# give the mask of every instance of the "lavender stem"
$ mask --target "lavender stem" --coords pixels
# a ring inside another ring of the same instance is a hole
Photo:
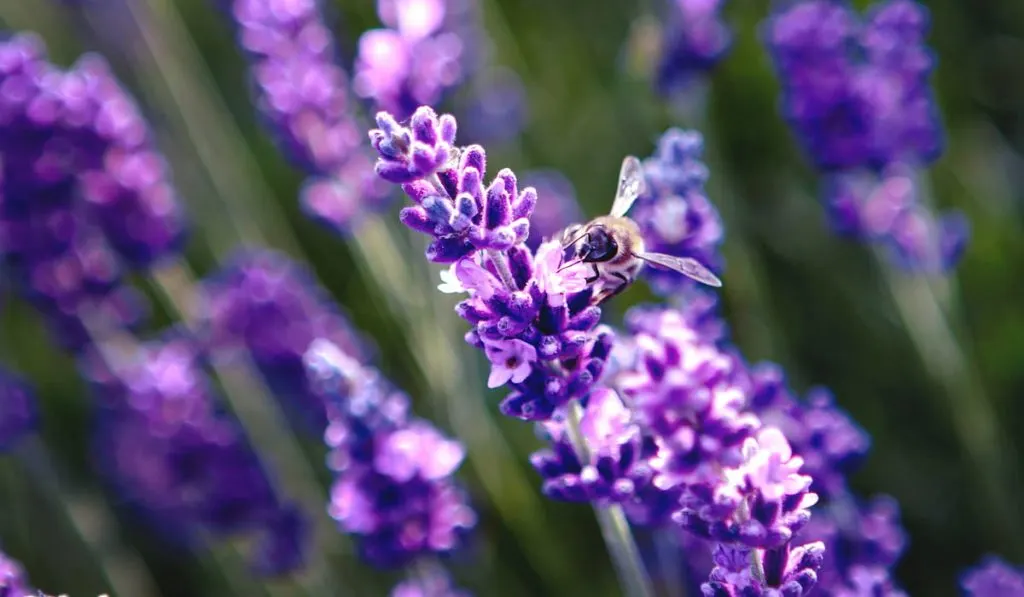
[[[602,507],[594,504],[593,508],[621,584],[628,597],[655,597],[654,589],[643,563],[622,507],[618,505]],[[586,462],[589,458],[589,450],[580,428],[582,409],[578,401],[574,399],[567,406],[567,427],[570,440],[581,462]]]
[[[500,278],[505,286],[512,292],[519,290],[509,267],[507,258],[504,252],[495,250],[488,250],[487,255],[490,260],[495,266]]]
[[[1004,471],[1016,470],[1012,450],[1002,434],[990,401],[958,342],[932,286],[924,278],[911,276],[894,271],[881,251],[876,249],[875,255],[904,326],[926,369],[942,384],[956,435],[961,445],[965,447],[974,469],[979,474],[988,497],[985,501],[996,510],[989,520],[999,521],[997,532],[1005,536],[1011,544],[1019,545],[1017,534],[1008,531],[1019,528],[1018,512],[1007,498],[1014,493],[1003,488]]]

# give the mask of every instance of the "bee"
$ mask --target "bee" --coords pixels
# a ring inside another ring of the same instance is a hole
[[[561,235],[563,251],[562,268],[581,263],[591,265],[592,275],[586,278],[587,283],[595,287],[594,304],[600,304],[616,296],[634,282],[645,263],[679,272],[695,280],[714,287],[722,286],[720,279],[696,259],[646,251],[642,234],[636,222],[625,216],[635,201],[646,190],[641,161],[633,156],[627,156],[622,163],[616,195],[609,215],[599,217],[585,224],[575,224],[566,228]]]

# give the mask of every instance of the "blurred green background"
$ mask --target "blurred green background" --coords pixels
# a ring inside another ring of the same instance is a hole
[[[643,3],[573,0],[481,0],[484,20],[496,47],[495,61],[517,71],[527,87],[529,120],[519,139],[487,146],[492,169],[557,168],[571,179],[588,216],[606,211],[623,154],[649,155],[659,134],[671,125],[697,125],[707,137],[711,198],[723,212],[727,232],[723,303],[737,342],[751,360],[771,359],[784,365],[796,390],[825,384],[873,438],[873,450],[853,485],[864,496],[885,492],[899,498],[910,543],[897,575],[911,595],[954,595],[957,572],[990,551],[1024,563],[1024,513],[1020,461],[1024,384],[1024,7],[1020,0],[932,0],[932,45],[941,60],[934,80],[948,136],[947,152],[928,173],[937,205],[965,210],[974,229],[968,251],[955,276],[930,288],[949,299],[950,328],[964,355],[965,368],[947,363],[942,336],[908,335],[905,315],[927,313],[927,303],[917,304],[924,281],[902,279],[890,284],[868,248],[831,236],[816,198],[818,183],[777,113],[778,87],[757,32],[770,6],[766,1],[732,0],[725,11],[737,37],[732,52],[707,80],[707,119],[699,121],[657,96],[629,53],[631,23],[651,8]],[[34,30],[44,37],[56,62],[68,64],[85,50],[101,50],[146,109],[196,226],[187,256],[199,272],[208,272],[230,246],[255,239],[304,259],[379,349],[380,367],[414,398],[415,410],[455,434],[477,433],[462,473],[481,518],[469,555],[453,562],[455,577],[479,595],[616,595],[618,590],[589,508],[543,500],[526,456],[539,445],[530,426],[498,415],[499,392],[487,392],[480,380],[483,357],[459,345],[463,324],[441,309],[434,325],[447,334],[439,356],[424,357],[423,342],[400,315],[404,305],[388,301],[387,276],[428,270],[415,242],[391,229],[397,260],[366,260],[379,238],[346,243],[303,217],[295,200],[302,176],[283,159],[254,117],[245,70],[229,25],[210,0],[97,0],[84,12],[53,0],[0,0],[0,22],[5,30]],[[42,435],[70,489],[64,504],[95,513],[98,484],[88,468],[88,400],[69,360],[49,343],[33,311],[11,299],[2,313],[2,360],[37,383],[44,410]],[[17,464],[0,458],[0,535],[6,552],[22,560],[40,589],[83,597],[107,590],[88,551],[63,520],[64,508]],[[113,527],[94,529],[107,549],[138,553],[165,596],[261,594],[240,572],[230,550],[192,556],[169,549],[122,515]],[[379,26],[372,0],[342,0],[330,5],[339,45],[349,58],[361,31]],[[348,567],[336,595],[381,595],[394,577]],[[639,284],[606,311],[613,323],[629,305],[652,298]],[[318,437],[304,437],[303,449],[325,482]],[[409,293],[433,296],[425,277]],[[899,311],[892,290],[907,301]]]

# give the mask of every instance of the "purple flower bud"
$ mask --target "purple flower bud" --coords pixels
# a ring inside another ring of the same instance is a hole
[[[702,593],[707,597],[800,597],[810,594],[817,581],[817,571],[821,568],[824,545],[818,541],[793,548],[788,543],[778,548],[754,552],[748,548],[717,545],[713,555],[715,566],[709,577],[709,581],[702,586]],[[759,578],[753,574],[751,569],[753,557],[761,558],[764,578]]]

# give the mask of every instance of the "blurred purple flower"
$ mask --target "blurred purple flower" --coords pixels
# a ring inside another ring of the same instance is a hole
[[[861,505],[847,495],[815,509],[815,515],[798,536],[798,540],[823,542],[826,547],[824,562],[820,571],[817,592],[828,597],[853,597],[859,595],[880,595],[897,597],[905,594],[894,585],[893,571],[907,544],[907,536],[900,524],[898,503],[888,496],[879,496]]]
[[[509,68],[492,66],[479,72],[473,77],[468,89],[467,98],[461,102],[461,108],[463,129],[482,142],[500,142],[512,140],[520,133],[528,118],[528,104],[527,91],[521,77]]]
[[[311,217],[338,232],[347,232],[363,213],[382,209],[386,204],[386,192],[372,172],[372,163],[364,147],[363,124],[357,115],[357,107],[349,96],[348,75],[338,62],[333,37],[324,20],[318,0],[231,0],[231,15],[237,30],[238,44],[248,56],[256,106],[278,143],[296,163],[310,174],[301,196],[302,207]]]
[[[918,198],[918,189],[911,172],[904,168],[891,167],[885,170],[880,178],[851,175],[830,177],[823,197],[832,226],[838,233],[857,239],[876,243],[888,250],[891,260],[899,267],[909,272],[944,273],[955,267],[964,253],[969,235],[969,223],[960,211],[950,211],[938,216],[931,214]]]
[[[1024,596],[1024,569],[1017,567],[1013,567],[994,555],[988,555],[976,567],[968,571],[961,576],[960,585],[964,592],[965,597],[1019,597]]]
[[[101,366],[85,371],[102,401],[94,437],[97,463],[121,498],[168,538],[185,544],[200,543],[205,534],[220,535],[259,533],[263,538],[253,555],[253,567],[265,574],[282,574],[302,565],[306,527],[295,507],[280,502],[267,475],[236,422],[221,411],[214,401],[214,393],[202,370],[200,354],[188,339],[174,336],[146,345],[128,361],[113,364],[115,372]]]
[[[358,536],[361,553],[372,564],[383,567],[402,566],[421,555],[451,552],[458,547],[460,539],[476,523],[476,516],[452,477],[464,458],[464,449],[460,443],[445,437],[429,423],[408,416],[408,398],[395,390],[374,370],[364,367],[329,341],[319,338],[310,345],[306,360],[311,381],[325,399],[331,421],[325,436],[330,449],[329,464],[337,476],[331,491],[329,512],[343,531]]]
[[[34,431],[38,423],[38,408],[37,399],[32,388],[20,377],[4,369],[0,369],[0,453],[10,449],[23,437]]]
[[[453,586],[450,578],[440,569],[432,570],[426,575],[419,575],[395,586],[390,594],[390,597],[470,597],[470,593],[458,589]]]
[[[283,255],[269,250],[249,250],[237,253],[226,265],[203,283],[203,300],[201,312],[210,348],[234,350],[246,349],[277,398],[290,414],[297,417],[317,433],[321,433],[327,422],[323,400],[310,388],[302,356],[315,338],[326,338],[337,344],[347,353],[363,359],[369,358],[371,349],[351,326],[346,316],[309,272]]]
[[[719,249],[724,237],[723,225],[716,209],[705,194],[704,185],[709,175],[707,167],[700,159],[704,147],[701,133],[672,128],[660,137],[655,154],[644,161],[646,190],[637,200],[629,215],[640,225],[647,250],[696,259],[716,273],[721,273],[724,263]],[[645,273],[655,291],[665,295],[698,285],[689,278],[664,268],[645,268]]]
[[[65,72],[47,62],[42,44],[32,35],[18,35],[0,43],[0,241],[3,259],[19,292],[39,309],[51,330],[65,346],[78,351],[89,339],[81,320],[85,312],[111,326],[128,327],[140,321],[144,313],[123,280],[126,268],[146,268],[178,251],[185,235],[184,214],[171,185],[167,166],[151,142],[148,127],[131,97],[123,90],[104,61],[99,56],[87,55]]]
[[[448,91],[466,79],[478,65],[473,55],[479,51],[477,35],[473,30],[478,27],[471,3],[454,0],[378,0],[378,13],[385,28],[367,31],[361,36],[354,69],[353,87],[357,95],[369,101],[374,109],[392,112],[400,119],[408,118],[419,105],[437,105]]]
[[[468,294],[468,298],[457,305],[456,312],[475,328],[466,335],[467,342],[485,351],[492,365],[491,386],[504,381],[514,391],[500,404],[503,414],[527,420],[547,420],[568,400],[585,396],[601,374],[611,346],[611,334],[598,327],[601,309],[591,305],[592,291],[586,287],[584,267],[561,267],[562,248],[557,240],[540,246],[534,255],[525,245],[537,196],[534,188],[519,189],[515,175],[508,169],[501,170],[486,190],[483,185],[486,157],[482,146],[455,147],[456,121],[449,115],[439,117],[425,105],[416,110],[408,127],[401,126],[387,112],[377,115],[380,128],[370,131],[370,137],[380,156],[376,168],[381,177],[401,184],[415,205],[403,209],[399,218],[409,227],[435,238],[425,253],[429,261],[454,264],[442,278],[441,291]]]
[[[928,82],[935,60],[923,41],[929,24],[925,7],[911,0],[888,0],[879,3],[861,20],[847,3],[833,0],[805,0],[788,4],[765,23],[764,36],[783,86],[783,112],[799,137],[809,158],[822,170],[883,167],[893,162],[927,163],[937,158],[943,148],[942,131]]]
[[[726,54],[732,42],[732,34],[722,19],[721,12],[726,0],[667,0],[667,17],[662,32],[662,49],[656,75],[656,83],[659,90],[667,94],[684,87],[697,76],[711,70]]]
[[[36,592],[31,587],[28,582],[27,576],[20,563],[12,559],[0,552],[0,597],[31,597]]]

